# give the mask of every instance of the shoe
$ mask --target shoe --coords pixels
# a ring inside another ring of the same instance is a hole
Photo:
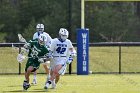
[[[26,90],[29,88],[30,88],[30,84],[28,83],[26,82],[28,81],[24,81],[23,85],[23,89]]]
[[[47,83],[50,79],[50,75],[48,75],[46,80],[45,85],[47,84]]]
[[[55,81],[52,81],[52,89],[55,89],[56,87]]]
[[[34,78],[32,84],[35,85],[37,85],[37,80],[35,79]]]
[[[50,82],[49,80],[45,85],[44,89],[48,89],[51,83]]]
[[[44,87],[44,89],[48,89],[49,85],[48,82]]]
[[[52,83],[52,89],[55,89],[56,88],[56,84],[53,85]]]

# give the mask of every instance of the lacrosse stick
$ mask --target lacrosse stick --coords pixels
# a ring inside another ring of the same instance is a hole
[[[18,62],[21,63],[26,59],[31,58],[35,58],[33,57],[27,57],[27,56],[22,54],[18,54],[17,59]],[[46,60],[48,58],[44,56],[39,57],[37,56],[35,57],[39,59],[38,62],[40,60],[40,63],[42,63],[46,62],[44,61],[41,62],[41,60]]]
[[[18,34],[19,41],[22,42],[27,43],[26,39],[24,38],[23,37],[21,34]]]
[[[12,44],[12,48],[14,51],[18,51],[20,49]]]

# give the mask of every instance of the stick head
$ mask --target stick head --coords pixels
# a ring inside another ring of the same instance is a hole
[[[26,41],[21,34],[18,34],[19,41],[22,42],[26,43]]]

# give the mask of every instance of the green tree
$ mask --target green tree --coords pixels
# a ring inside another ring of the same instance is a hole
[[[27,28],[25,29],[23,33],[23,37],[26,38],[27,41],[31,40],[33,37],[33,35],[36,31],[36,27],[35,29],[36,25],[34,18],[33,18],[31,22]]]
[[[140,23],[138,17],[135,15],[134,10],[134,6],[133,2],[94,2],[94,3],[87,5],[88,10],[89,9],[87,18],[86,27],[87,25],[90,29],[92,31],[90,35],[93,35],[95,38],[94,34],[95,33],[97,38],[94,39],[97,39],[94,41],[106,41],[110,42],[119,41],[127,41],[131,40],[126,36],[129,34],[133,31],[135,31],[140,27],[138,26]],[[92,38],[91,40],[93,40]]]

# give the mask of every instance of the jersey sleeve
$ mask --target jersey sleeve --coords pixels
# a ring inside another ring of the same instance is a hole
[[[33,38],[33,40],[37,39],[38,37],[37,33],[34,33]]]
[[[73,48],[72,42],[69,40],[68,39],[69,43],[68,44],[69,48]]]
[[[50,47],[50,51],[53,51],[55,47],[55,39],[52,39],[51,42]]]
[[[47,40],[46,44],[49,48],[50,47],[52,39],[50,35],[48,33],[47,35]]]

